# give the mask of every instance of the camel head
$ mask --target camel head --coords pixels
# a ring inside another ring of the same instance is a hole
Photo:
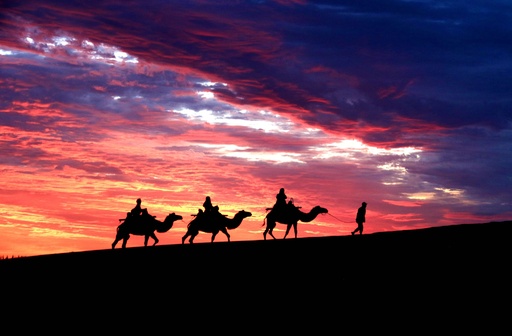
[[[174,213],[170,213],[166,218],[165,221],[168,222],[166,221],[171,221],[173,222],[177,220],[181,220],[184,218],[180,215],[178,215],[173,212]]]
[[[246,218],[252,216],[252,213],[244,210],[242,210],[238,212],[235,216],[237,217]]]
[[[323,213],[328,213],[328,210],[325,208],[319,206],[315,206],[313,210],[315,211],[313,212],[316,212],[320,214]]]
[[[235,229],[240,225],[245,218],[252,216],[252,213],[244,210],[241,210],[234,215],[233,219],[227,219],[225,222],[225,227],[230,230]]]
[[[166,232],[172,228],[174,223],[174,221],[183,219],[182,218],[182,216],[174,213],[170,213],[165,219],[163,223],[158,221],[158,225],[156,227],[156,231],[160,233],[162,233]]]

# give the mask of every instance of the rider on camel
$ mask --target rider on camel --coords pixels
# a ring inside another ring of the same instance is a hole
[[[211,201],[211,197],[210,196],[206,196],[205,200],[203,204],[205,214],[206,213],[210,213],[212,212],[214,207],[213,206]]]
[[[286,212],[287,208],[287,201],[286,203],[287,195],[285,194],[285,190],[284,188],[280,188],[280,190],[278,194],[276,194],[276,201],[274,205],[271,209],[275,214],[280,214]]]
[[[131,209],[131,211],[127,213],[127,215],[125,219],[120,219],[120,222],[124,222],[125,223],[130,219],[129,223],[133,223],[140,222],[139,219],[140,219],[144,216],[153,217],[151,218],[156,218],[156,216],[153,216],[149,214],[147,208],[142,209],[141,204],[142,201],[139,197],[136,201],[136,205],[135,207]]]
[[[141,203],[141,199],[139,197],[136,201],[136,205],[130,212],[132,216],[137,217],[135,216],[140,216],[142,213]]]

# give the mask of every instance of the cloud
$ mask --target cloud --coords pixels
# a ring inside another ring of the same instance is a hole
[[[433,1],[326,1],[222,1],[143,1],[89,3],[52,1],[4,2],[0,6],[0,117],[0,167],[5,177],[2,188],[12,193],[33,193],[34,180],[41,193],[67,210],[68,215],[53,214],[69,226],[82,225],[96,229],[101,241],[110,233],[104,217],[117,217],[140,195],[162,215],[172,206],[183,213],[195,213],[207,193],[232,214],[242,207],[255,213],[239,233],[246,239],[260,239],[257,227],[281,186],[306,208],[321,204],[335,216],[352,222],[353,212],[364,198],[375,223],[367,232],[511,217],[510,198],[511,102],[512,80],[504,75],[512,70],[510,56],[511,6],[507,1],[444,3]],[[348,224],[333,229],[332,217],[321,216],[307,235],[326,235],[352,231]],[[35,195],[16,201],[23,211],[44,211],[44,205],[31,207]],[[14,204],[7,192],[0,200],[4,210]],[[45,223],[33,223],[45,232],[53,232]],[[169,233],[169,242],[179,241],[178,233]],[[17,223],[12,216],[4,221]]]

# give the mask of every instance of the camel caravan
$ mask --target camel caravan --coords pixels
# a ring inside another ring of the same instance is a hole
[[[148,246],[149,238],[153,238],[153,247],[159,242],[154,232],[165,233],[173,227],[175,221],[183,220],[183,216],[173,213],[168,214],[163,222],[150,215],[147,209],[141,207],[141,198],[136,200],[136,205],[123,219],[119,219],[120,223],[117,228],[115,240],[112,244],[112,250],[122,240],[122,248],[126,248],[130,235],[144,236],[144,246]],[[199,208],[197,213],[190,216],[194,217],[187,225],[187,230],[182,239],[182,245],[188,240],[191,245],[199,232],[210,233],[212,244],[220,231],[224,234],[230,243],[230,235],[228,230],[233,230],[239,227],[245,218],[251,217],[252,213],[241,209],[231,218],[221,213],[218,206],[213,206],[210,196],[207,196],[203,204],[204,210]],[[293,199],[286,201],[287,197],[282,187],[276,196],[276,202],[272,208],[265,208],[268,212],[264,219],[262,227],[266,225],[263,235],[265,241],[268,233],[274,240],[273,230],[277,223],[287,225],[284,240],[293,226],[295,239],[297,237],[297,222],[311,222],[320,214],[328,213],[327,209],[316,205],[307,213],[300,210],[301,208],[293,204]]]

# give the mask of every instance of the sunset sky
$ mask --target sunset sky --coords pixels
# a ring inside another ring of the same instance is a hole
[[[280,188],[306,213],[317,204],[330,210],[308,223],[299,222],[298,237],[348,235],[356,227],[355,214],[362,201],[368,202],[365,233],[512,219],[512,3],[508,0],[431,1],[427,0],[244,1],[170,0],[81,1],[73,0],[5,0],[0,2],[0,257],[39,255],[110,248],[119,222],[140,197],[150,213],[162,221],[171,211],[183,216],[169,232],[157,234],[161,244],[180,244],[188,223],[209,194],[222,213],[231,218],[240,209],[254,214],[230,233],[232,241],[263,240],[265,208],[271,207]],[[143,237],[132,236],[127,247],[143,246]],[[194,242],[209,242],[212,235],[200,232]],[[273,234],[282,239],[285,226],[279,223]],[[215,241],[227,241],[221,232]]]

